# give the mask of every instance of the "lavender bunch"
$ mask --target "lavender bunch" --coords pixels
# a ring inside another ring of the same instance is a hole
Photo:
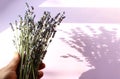
[[[10,24],[14,33],[14,39],[13,41],[15,45],[17,50],[20,54],[21,60],[18,71],[17,70],[18,78],[19,79],[38,79],[38,67],[39,65],[42,61],[47,51],[47,49],[49,45],[52,41],[52,38],[54,38],[56,31],[56,26],[60,25],[60,24],[65,17],[64,15],[65,13],[64,11],[61,15],[61,13],[59,13],[53,18],[51,17],[50,12],[45,11],[43,15],[39,21],[37,22],[34,21],[35,17],[34,11],[34,7],[30,6],[26,3],[27,7],[27,9],[24,17],[19,16],[20,19],[19,22],[15,21],[15,28],[11,22]]]

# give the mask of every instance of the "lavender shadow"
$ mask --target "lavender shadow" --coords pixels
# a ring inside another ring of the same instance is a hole
[[[95,69],[92,69],[88,71],[83,73],[79,78],[80,79],[120,79],[120,67],[119,69],[120,65],[120,60],[119,62],[120,56],[120,39],[117,39],[116,36],[116,30],[114,30],[110,31],[102,27],[101,27],[98,29],[102,32],[100,34],[96,34],[96,32],[93,27],[88,26],[90,27],[86,27],[93,33],[93,36],[90,36],[85,33],[81,28],[72,29],[71,37],[69,37],[73,40],[66,40],[65,38],[61,38],[62,40],[68,44],[73,48],[77,50],[78,52],[83,54],[84,57],[85,55],[87,62],[89,62],[93,67],[94,65]]]

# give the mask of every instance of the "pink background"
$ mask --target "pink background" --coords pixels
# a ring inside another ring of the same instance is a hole
[[[46,67],[43,71],[44,71],[44,77],[41,79],[120,79],[120,77],[118,73],[120,73],[120,68],[119,70],[120,64],[120,56],[119,52],[120,50],[119,46],[120,46],[119,40],[120,34],[119,35],[120,27],[119,28],[120,24],[119,25],[120,17],[119,19],[120,13],[120,8],[119,4],[120,2],[117,0],[110,1],[106,0],[26,0],[29,4],[34,6],[35,8],[35,13],[38,17],[36,19],[37,21],[44,11],[50,11],[53,16],[57,14],[58,12],[62,12],[65,11],[66,13],[66,18],[61,25],[57,28],[59,30],[58,31],[53,41],[50,45],[48,49],[48,51],[44,60]],[[12,22],[12,23],[17,19],[19,14],[24,15],[25,7],[25,1],[23,0],[1,0],[0,3],[0,69],[4,66],[9,63],[13,56],[13,51],[14,53],[15,49],[12,43],[12,32],[9,23]]]

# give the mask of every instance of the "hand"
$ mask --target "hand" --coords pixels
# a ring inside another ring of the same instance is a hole
[[[17,77],[16,70],[20,61],[20,57],[18,53],[16,53],[14,57],[10,63],[5,67],[1,69],[0,70],[0,79],[17,79]],[[41,65],[40,63],[40,68],[39,69],[41,70],[38,70],[39,77],[40,79],[43,75],[43,71],[42,73],[41,69],[45,68],[45,64],[43,62]]]
[[[45,74],[40,70],[43,69],[45,68],[45,64],[43,63],[42,62],[39,66],[38,75],[39,73],[38,77],[39,75],[38,79],[39,79]]]

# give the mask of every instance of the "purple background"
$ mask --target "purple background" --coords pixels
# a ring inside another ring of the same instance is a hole
[[[47,4],[45,3],[47,2],[50,4],[57,4],[57,1],[60,2],[61,0],[50,0],[0,0],[0,41],[1,47],[0,45],[0,50],[5,50],[6,54],[4,52],[2,58],[0,58],[3,65],[4,64],[9,60],[3,56],[7,56],[9,59],[10,52],[8,55],[7,52],[8,52],[12,50],[12,46],[10,42],[11,42],[11,38],[10,34],[11,34],[9,22],[13,22],[18,19],[19,14],[23,16],[25,11],[25,2],[27,2],[31,5],[35,7],[35,14],[38,16],[42,16],[43,12],[46,11],[50,11],[53,16],[57,14],[58,12],[62,12],[65,11],[66,13],[66,18],[58,29],[58,32],[53,42],[48,49],[48,52],[44,60],[45,64],[46,64],[46,68],[43,70],[45,74],[43,78],[41,79],[120,79],[119,72],[120,74],[120,58],[119,50],[120,51],[119,45],[120,43],[119,41],[120,33],[119,34],[120,28],[119,29],[120,23],[119,25],[120,17],[120,8],[118,7],[114,7],[117,4],[113,4],[113,6],[107,7],[91,7],[87,6],[81,7],[80,6],[76,7],[74,3],[70,5],[68,6],[70,7],[64,6],[66,7],[63,6],[68,4],[70,3],[65,3],[62,5],[54,7]],[[89,4],[92,2],[90,1],[89,2],[85,2]],[[38,17],[35,19],[37,20],[40,18]],[[95,1],[101,1],[99,0],[92,0]],[[43,4],[46,5],[42,7]],[[74,0],[75,2],[78,0]],[[82,4],[82,0],[81,0],[81,4]],[[107,5],[110,3],[106,4]]]

